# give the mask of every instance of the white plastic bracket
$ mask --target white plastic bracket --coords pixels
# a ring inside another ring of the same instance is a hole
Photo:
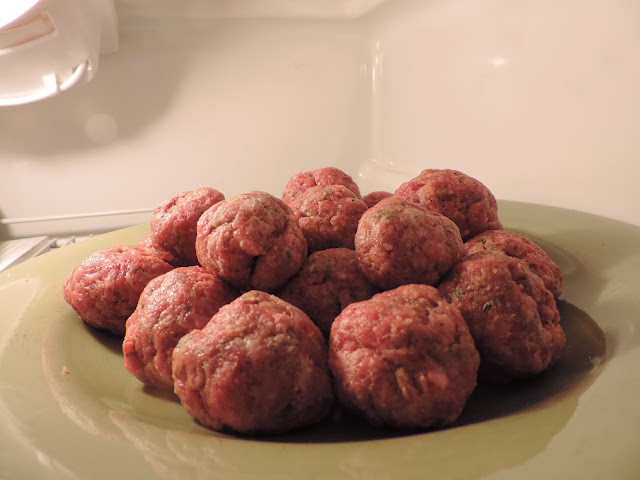
[[[100,55],[115,52],[119,46],[117,14],[113,0],[27,0],[31,6],[16,18],[0,28],[0,107],[29,103],[47,98],[70,88],[75,85],[92,79],[97,70]]]

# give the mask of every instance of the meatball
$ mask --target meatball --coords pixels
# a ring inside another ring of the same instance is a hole
[[[301,310],[274,296],[260,291],[249,291],[221,309],[202,330],[194,330],[181,339],[174,351],[173,362],[174,390],[187,412],[202,424],[216,430],[228,429],[242,433],[280,433],[320,421],[329,413],[333,402],[333,395],[328,371],[326,345],[320,331]]]
[[[173,267],[154,254],[141,247],[128,245],[108,248],[93,254],[80,263],[65,280],[63,287],[64,298],[69,303],[84,322],[94,327],[112,332],[118,335],[124,335],[126,321],[136,308],[141,293],[150,280],[173,269]]]
[[[446,302],[433,286],[411,284],[377,294],[369,300],[349,305],[336,319],[332,326],[329,344],[329,365],[334,376],[337,397],[344,406],[367,419],[371,424],[401,428],[425,428],[450,424],[458,418],[468,398],[476,386],[479,356],[467,326],[459,310]]]
[[[175,256],[171,253],[156,246],[153,240],[153,233],[148,233],[135,245],[146,250],[151,254],[160,258],[166,262],[174,266],[178,263],[176,260]]]
[[[303,310],[319,328],[327,338],[332,324],[339,313],[349,304],[371,298],[379,290],[369,282],[360,269],[357,262],[355,251],[345,248],[336,248],[317,251],[309,256],[298,273],[277,293],[279,297]]]
[[[553,296],[539,277],[532,272],[524,262],[498,251],[487,250],[464,257],[449,273],[439,286],[440,293],[453,305],[459,308],[469,327],[481,356],[480,376],[487,381],[501,383],[538,374],[545,370],[559,358],[565,343],[565,337],[561,326],[559,313]]]
[[[173,255],[176,266],[183,266],[196,265],[198,261],[195,248],[196,231],[198,219],[208,208],[224,199],[224,194],[212,188],[205,187],[199,189],[183,192],[168,199],[156,207],[151,219],[151,239],[156,248],[166,251]]]
[[[282,200],[290,206],[293,200],[301,193],[307,189],[314,186],[343,185],[354,193],[359,199],[361,196],[359,188],[350,175],[339,169],[334,167],[326,167],[310,171],[303,171],[293,176],[288,182],[283,192]]]
[[[379,202],[379,201],[392,195],[392,193],[385,191],[373,191],[363,197],[362,200],[364,201],[368,208],[370,208]]]
[[[126,322],[126,332],[123,344],[124,368],[146,385],[173,390],[172,364],[171,360],[174,347],[182,336],[194,329],[203,328],[221,307],[237,298],[240,294],[217,277],[207,272],[199,266],[177,268],[151,280],[141,294],[136,309]]]
[[[536,244],[529,238],[507,230],[489,230],[473,237],[465,242],[465,250],[467,254],[488,250],[497,250],[501,251],[509,256],[521,259],[528,265],[530,269],[542,279],[545,286],[553,294],[556,299],[561,296],[563,275],[560,268],[541,247]]]
[[[382,200],[363,214],[359,223],[355,239],[355,248],[359,265],[366,277],[375,285],[383,290],[391,289],[404,284],[417,283],[435,285],[441,278],[464,254],[463,243],[457,227],[453,222],[441,214],[429,211],[422,206],[397,196],[392,196]]]
[[[307,240],[309,252],[332,248],[343,247],[353,249],[355,235],[360,218],[367,209],[366,204],[354,193],[343,185],[312,186],[301,193],[292,200],[290,204],[299,225]]]
[[[463,240],[467,239],[476,234],[491,229],[501,229],[502,226],[498,218],[498,208],[496,199],[488,188],[476,179],[456,170],[444,169],[426,169],[414,178],[400,185],[394,194],[414,202],[419,203],[429,210],[438,212],[449,218],[458,226]]]
[[[237,195],[214,205],[202,215],[197,225],[196,251],[199,262],[209,272],[217,275],[232,286],[242,290],[252,290],[275,291],[300,269],[307,255],[307,242],[297,223],[292,211],[283,201],[265,192],[255,191]]]

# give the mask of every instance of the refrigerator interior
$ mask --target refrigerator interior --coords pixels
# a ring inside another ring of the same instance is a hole
[[[227,196],[250,190],[264,190],[279,196],[287,180],[299,171],[328,166],[338,166],[355,178],[363,192],[393,189],[425,168],[455,168],[480,179],[500,198],[589,211],[640,225],[634,172],[638,172],[640,117],[640,54],[640,3],[624,0],[551,1],[530,2],[449,0],[422,2],[407,0],[260,2],[118,0],[116,4],[120,42],[117,52],[103,55],[95,79],[41,102],[0,108],[0,241],[37,236],[82,236],[149,221],[153,208],[170,195],[204,186],[216,187]]]

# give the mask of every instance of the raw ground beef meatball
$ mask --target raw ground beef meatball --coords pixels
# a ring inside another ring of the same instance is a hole
[[[315,170],[300,172],[292,177],[288,182],[283,191],[282,200],[290,206],[294,198],[305,190],[314,186],[343,185],[353,192],[359,198],[361,198],[359,187],[350,176],[340,169],[333,167],[326,167]]]
[[[277,293],[279,297],[303,310],[314,322],[327,338],[332,324],[339,313],[349,304],[371,298],[378,290],[367,279],[358,266],[355,251],[347,248],[337,248],[318,251],[309,256],[298,273]]]
[[[550,290],[556,299],[561,296],[563,275],[560,268],[543,249],[530,239],[517,233],[505,230],[489,230],[475,236],[465,242],[465,250],[467,254],[488,250],[497,250],[501,251],[509,256],[521,259],[528,265],[530,269],[542,279],[546,288]]]
[[[170,264],[175,266],[177,262],[175,256],[169,252],[165,250],[159,248],[154,244],[153,239],[153,235],[150,233],[146,235],[136,244],[137,246],[147,250],[151,255],[157,256],[166,262]]]
[[[205,187],[194,190],[183,192],[166,200],[156,207],[151,219],[151,239],[156,248],[166,251],[173,255],[176,266],[183,266],[196,265],[198,261],[195,249],[196,230],[198,219],[208,208],[224,199],[224,194],[212,188]]]
[[[366,204],[354,193],[343,185],[312,186],[291,200],[290,206],[303,233],[307,240],[309,252],[333,248],[343,247],[353,249],[355,235],[360,218],[367,209]]]
[[[203,328],[221,307],[237,298],[239,294],[216,276],[209,273],[199,266],[177,268],[151,280],[141,294],[136,309],[126,322],[126,333],[123,344],[124,368],[146,385],[173,390],[172,361],[173,349],[181,337],[192,330]]]
[[[252,290],[275,291],[299,270],[307,256],[307,242],[290,208],[281,200],[265,192],[255,191],[237,195],[214,205],[203,214],[198,222],[197,228],[196,249],[199,262],[209,272],[217,275],[232,286],[242,290]]]
[[[326,343],[319,330],[301,310],[274,296],[261,291],[249,291],[221,309],[202,330],[194,330],[181,339],[174,351],[173,362],[174,390],[187,412],[202,424],[216,430],[230,429],[242,433],[279,433],[321,421],[329,412],[334,400],[328,371]]]
[[[476,385],[479,356],[467,326],[460,312],[445,301],[434,287],[423,285],[406,285],[376,295],[369,300],[351,304],[337,317],[332,327],[329,345],[329,364],[335,379],[336,395],[344,406],[369,420],[372,424],[402,428],[425,428],[450,424],[457,419]]]
[[[363,197],[362,199],[367,205],[368,208],[370,208],[379,202],[379,201],[392,195],[392,193],[385,191],[373,191]]]
[[[503,228],[498,218],[498,208],[496,199],[488,188],[476,179],[456,170],[446,169],[426,169],[414,178],[400,185],[394,194],[414,202],[419,203],[429,210],[439,212],[452,220],[459,228],[463,241],[482,231]]]
[[[561,326],[559,313],[553,296],[540,279],[520,260],[506,255],[499,251],[484,251],[464,257],[449,273],[439,287],[441,294],[453,305],[459,308],[468,325],[481,356],[480,376],[490,382],[507,382],[514,379],[533,376],[542,372],[558,359],[564,347],[565,337]]]
[[[140,296],[147,283],[156,277],[170,271],[173,267],[157,256],[138,246],[116,246],[94,253],[79,264],[66,279],[63,286],[63,294],[65,299],[73,308],[83,321],[94,327],[107,330],[119,335],[124,335],[126,319],[134,312]]]
[[[462,240],[457,227],[453,222],[441,214],[429,211],[422,206],[398,196],[392,196],[382,200],[363,214],[359,223],[355,239],[355,248],[359,266],[367,278],[381,290],[391,289],[404,284],[417,283],[435,285],[462,256],[464,252]]]

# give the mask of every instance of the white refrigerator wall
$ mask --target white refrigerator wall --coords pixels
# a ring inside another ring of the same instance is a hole
[[[634,182],[640,170],[640,3],[634,0],[482,0],[286,2],[188,2],[121,0],[116,4],[120,17],[120,46],[118,52],[103,56],[95,80],[37,104],[0,108],[0,239],[43,234],[63,234],[107,230],[149,220],[151,209],[170,195],[202,186],[215,187],[228,196],[257,188],[279,195],[287,180],[298,171],[333,165],[354,176],[363,192],[392,189],[424,168],[455,168],[471,174],[489,186],[498,198],[547,204],[599,213],[640,225],[640,196]]]

